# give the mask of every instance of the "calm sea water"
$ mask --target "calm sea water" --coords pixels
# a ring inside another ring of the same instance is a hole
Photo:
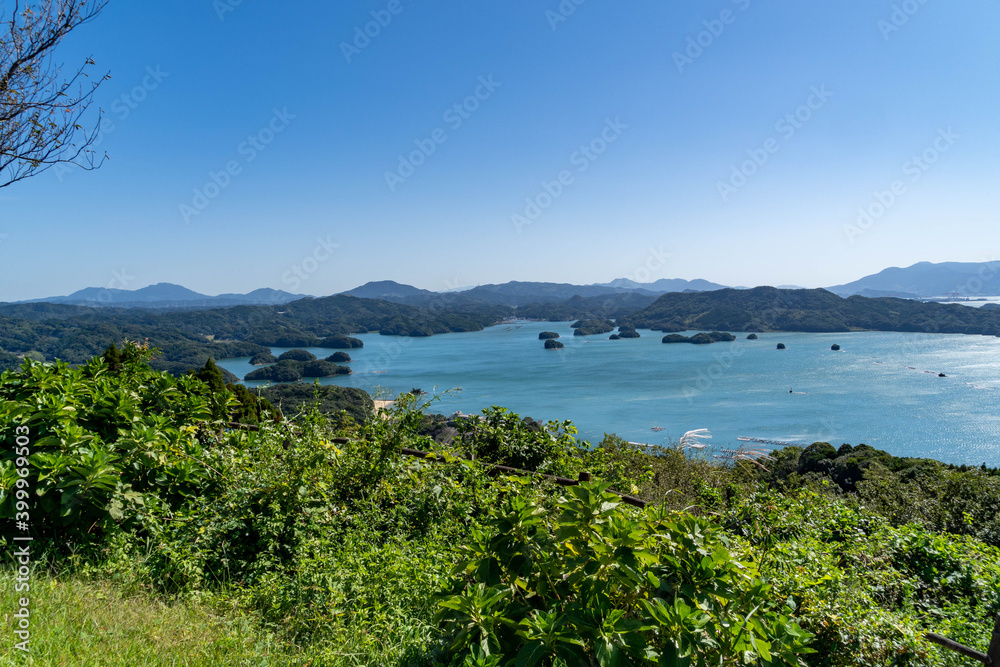
[[[833,443],[866,443],[897,455],[927,457],[953,463],[1000,465],[1000,338],[957,335],[887,333],[771,333],[749,342],[742,333],[734,343],[662,345],[660,333],[640,329],[641,338],[611,341],[604,336],[574,337],[568,323],[525,323],[496,326],[480,332],[412,338],[359,334],[366,347],[351,351],[353,375],[320,380],[324,384],[335,384],[395,395],[416,388],[435,393],[453,389],[430,408],[447,415],[457,410],[472,414],[495,403],[540,420],[571,419],[583,438],[597,443],[606,431],[632,441],[666,444],[690,429],[709,428],[716,446],[735,446],[740,436],[803,444],[821,440]],[[544,350],[539,331],[558,331],[565,349]],[[253,369],[246,358],[225,360],[219,364],[241,377]],[[311,349],[321,359],[334,351]],[[841,345],[841,352],[830,351],[833,343]]]

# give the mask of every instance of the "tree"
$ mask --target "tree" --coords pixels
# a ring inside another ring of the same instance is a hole
[[[90,80],[86,70],[95,63],[90,57],[66,78],[62,74],[62,65],[53,60],[53,51],[71,31],[95,18],[107,4],[108,0],[35,0],[22,4],[16,0],[0,31],[0,187],[4,187],[44,171],[59,163],[71,163],[88,170],[99,168],[107,156],[100,157],[90,148],[98,137],[101,119],[99,110],[93,129],[85,129],[81,124],[97,89],[109,75],[104,75],[98,81]]]

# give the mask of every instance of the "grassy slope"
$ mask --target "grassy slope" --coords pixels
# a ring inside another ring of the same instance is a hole
[[[218,666],[279,664],[294,659],[250,621],[236,613],[221,615],[206,604],[193,601],[173,603],[149,595],[126,595],[117,585],[104,581],[90,581],[80,578],[52,578],[36,571],[32,582],[30,651],[26,656],[6,642],[1,664],[45,666],[55,665],[99,667],[214,667]],[[10,638],[16,625],[9,612],[15,609],[20,594],[14,592],[14,578],[8,573],[0,574],[0,605],[5,610],[2,636]]]

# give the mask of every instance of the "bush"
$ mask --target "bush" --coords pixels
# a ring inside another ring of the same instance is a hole
[[[681,664],[703,666],[729,664],[736,655],[742,664],[800,665],[799,656],[814,652],[807,646],[812,636],[794,622],[791,605],[777,599],[774,590],[757,575],[753,564],[736,560],[720,527],[691,516],[651,510],[642,516],[619,511],[618,497],[607,492],[608,484],[587,483],[570,488],[553,509],[514,498],[491,524],[492,532],[479,534],[456,571],[459,576],[438,615],[450,637],[448,649],[452,665],[492,664],[503,665],[551,664],[556,660],[572,665]]]

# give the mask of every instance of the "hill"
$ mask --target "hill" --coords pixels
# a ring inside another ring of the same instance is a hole
[[[79,290],[67,296],[58,296],[22,301],[17,303],[43,303],[100,307],[177,309],[205,308],[244,305],[280,305],[306,296],[268,288],[261,288],[246,294],[227,293],[216,296],[209,296],[172,283],[159,283],[135,290],[91,287]]]
[[[660,279],[651,283],[641,283],[625,278],[620,278],[607,283],[599,284],[602,286],[644,291],[648,292],[659,293],[693,291],[712,291],[726,288],[727,286],[700,279],[691,280],[677,279]]]
[[[351,290],[345,291],[340,294],[361,298],[376,299],[401,303],[406,303],[414,299],[427,299],[434,296],[434,292],[395,282],[390,280],[384,281],[372,281]]]
[[[160,348],[164,354],[152,362],[155,368],[176,373],[203,365],[208,357],[221,358],[253,355],[266,350],[263,346],[304,347],[322,347],[325,340],[340,334],[377,331],[385,335],[426,336],[441,333],[479,330],[512,315],[512,309],[491,307],[469,308],[462,311],[422,308],[375,300],[339,295],[318,299],[306,298],[279,306],[242,306],[184,311],[90,307],[41,303],[0,305],[0,351],[19,356],[34,350],[49,360],[56,358],[72,363],[80,363],[102,352],[110,343],[120,343],[123,339],[138,340],[148,339],[151,346]],[[3,366],[12,366],[18,363],[8,355],[0,357]]]
[[[667,294],[660,297],[651,305],[631,315],[628,319],[634,326],[668,332],[691,330],[777,331],[831,332],[863,330],[1000,335],[1000,313],[996,310],[983,310],[955,304],[927,303],[903,299],[853,296],[845,299],[824,289],[800,290],[783,290],[771,287],[757,287],[749,290],[728,289],[701,293]]]
[[[827,288],[831,292],[844,296],[858,294],[868,290],[873,294],[898,296],[907,294],[922,297],[942,296],[956,293],[964,296],[985,295],[1000,295],[1000,262],[971,263],[949,262],[939,263],[921,262],[905,268],[892,267],[849,283]]]

